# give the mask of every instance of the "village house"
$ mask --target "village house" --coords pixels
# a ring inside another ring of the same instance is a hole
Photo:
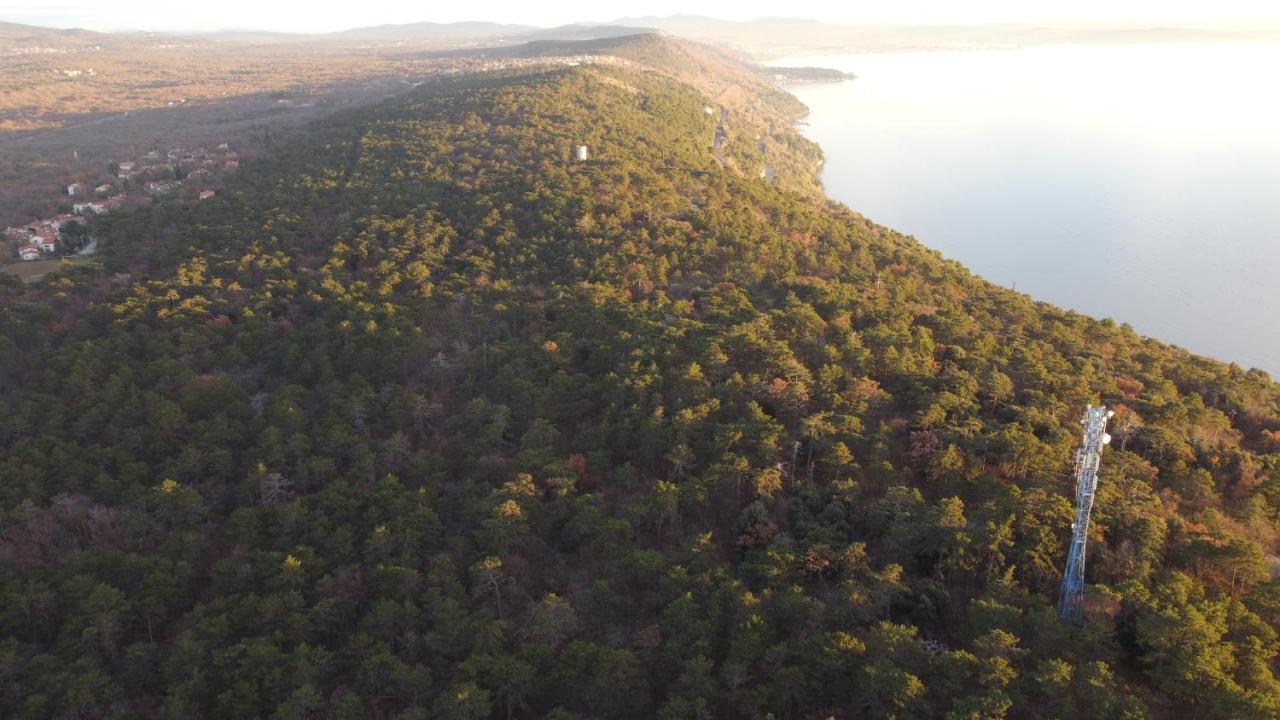
[[[205,189],[200,191],[198,198],[199,200],[203,200],[211,198],[216,195],[216,191],[209,189]]]
[[[55,252],[58,238],[56,231],[51,228],[42,227],[40,232],[31,236],[29,246],[37,248],[41,252],[46,254]]]
[[[33,261],[39,259],[41,255],[41,250],[37,246],[31,245],[23,245],[18,251],[20,259],[24,261]]]
[[[126,161],[118,163],[118,169],[120,177],[125,177],[133,173],[136,167],[136,163],[133,161]]]
[[[77,214],[82,215],[86,215],[90,213],[99,214],[106,212],[106,207],[101,203],[90,202],[86,203],[77,203],[73,204],[73,211]]]
[[[105,194],[109,193],[114,190],[114,186],[108,183],[95,187],[95,192],[99,194]]]
[[[74,183],[67,186],[67,194],[70,196],[74,196],[87,194],[89,189],[87,185],[83,183]]]
[[[153,195],[157,195],[169,193],[173,190],[173,183],[165,181],[149,181],[144,184],[144,190]]]

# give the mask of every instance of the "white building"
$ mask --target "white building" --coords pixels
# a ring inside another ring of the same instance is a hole
[[[19,256],[22,261],[33,261],[39,259],[41,252],[40,248],[33,245],[24,245],[19,250]]]
[[[587,161],[589,158],[588,146],[584,145],[580,145],[576,147],[575,157],[577,161]]]

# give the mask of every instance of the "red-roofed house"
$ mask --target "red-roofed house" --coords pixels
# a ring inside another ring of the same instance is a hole
[[[50,237],[46,235],[36,235],[31,238],[32,246],[36,247],[42,252],[47,254],[52,253],[56,250],[57,241],[56,237]]]

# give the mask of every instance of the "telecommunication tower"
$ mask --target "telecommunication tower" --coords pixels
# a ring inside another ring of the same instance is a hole
[[[1083,606],[1085,555],[1090,514],[1094,498],[1103,447],[1112,439],[1105,431],[1107,421],[1115,414],[1104,406],[1089,405],[1081,422],[1084,426],[1083,443],[1076,456],[1076,514],[1072,529],[1072,536],[1057,608],[1060,619],[1075,624],[1083,623]]]

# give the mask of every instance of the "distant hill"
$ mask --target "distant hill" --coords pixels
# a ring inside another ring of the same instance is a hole
[[[771,28],[784,27],[790,29],[821,27],[831,27],[819,21],[811,19],[778,17],[741,21],[726,20],[707,16],[687,14],[675,14],[668,16],[656,16],[626,17],[617,19],[608,24],[650,27],[675,34],[701,34],[719,31],[732,31],[753,28]]]
[[[320,39],[359,40],[379,40],[475,39],[480,40],[493,39],[495,46],[504,42],[549,40],[558,41],[576,41],[623,37],[640,33],[651,32],[654,28],[616,23],[595,25],[591,24],[571,24],[549,28],[541,28],[525,25],[478,22],[439,23],[424,22],[420,23],[385,25],[360,28],[310,37]]]
[[[103,34],[79,28],[62,29],[0,21],[0,40],[29,40],[54,38],[64,40],[92,40],[107,37]]]
[[[533,40],[586,40],[615,38],[652,32],[653,28],[641,25],[634,25],[618,23],[597,25],[585,24],[570,24],[547,29],[533,30],[522,35],[522,39]]]
[[[328,37],[346,39],[406,39],[430,37],[474,37],[521,34],[539,30],[533,26],[473,21],[450,23],[421,22],[404,24],[390,24],[356,28],[324,35]]]

